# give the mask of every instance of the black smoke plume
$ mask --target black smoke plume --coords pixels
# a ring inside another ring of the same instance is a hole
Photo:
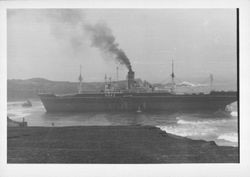
[[[131,64],[128,58],[123,50],[119,48],[119,44],[115,41],[115,38],[110,28],[108,28],[106,24],[102,23],[97,23],[99,24],[91,25],[84,25],[85,30],[90,34],[92,45],[93,46],[100,49],[103,52],[108,54],[112,54],[117,61],[122,64],[126,65],[126,67],[130,70],[132,70]]]
[[[128,58],[123,50],[119,46],[110,28],[104,23],[98,23],[94,25],[90,24],[86,20],[84,11],[80,9],[51,9],[39,11],[43,17],[45,13],[48,18],[44,19],[49,22],[51,26],[51,34],[55,37],[62,42],[66,42],[70,44],[74,52],[78,52],[81,51],[85,44],[86,38],[84,37],[90,38],[93,47],[100,49],[100,51],[113,57],[120,63],[126,66],[130,70],[132,70],[131,64]]]

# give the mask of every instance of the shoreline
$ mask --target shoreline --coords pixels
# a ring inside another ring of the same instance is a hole
[[[151,126],[137,126],[139,125],[125,126],[77,126],[55,127],[27,127],[23,128],[15,127],[8,127],[8,135],[7,145],[8,149],[7,162],[10,163],[90,163],[111,164],[115,163],[122,164],[167,163],[239,163],[238,147],[223,146],[219,146],[213,141],[195,140],[167,133],[159,128]]]

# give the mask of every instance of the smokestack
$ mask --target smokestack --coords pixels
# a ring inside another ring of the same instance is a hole
[[[127,77],[128,81],[128,89],[132,89],[134,86],[134,76],[135,74],[131,67],[130,66]]]

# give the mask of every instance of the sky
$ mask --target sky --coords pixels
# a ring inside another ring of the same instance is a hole
[[[160,83],[170,79],[172,59],[174,62],[174,70],[176,77],[180,80],[184,81],[200,82],[207,79],[210,73],[214,75],[214,80],[236,86],[237,75],[236,38],[236,9],[8,9],[7,16],[7,45],[8,49],[7,54],[7,75],[8,79],[25,79],[39,77],[59,81],[77,81],[79,74],[79,66],[82,65],[82,73],[84,82],[88,82],[103,81],[105,73],[114,80],[116,79],[116,67],[119,66],[119,80],[125,79],[128,70],[126,66],[113,51],[123,52],[131,64],[132,68],[135,72],[135,77],[154,83]],[[108,40],[112,46],[108,43],[102,40]]]

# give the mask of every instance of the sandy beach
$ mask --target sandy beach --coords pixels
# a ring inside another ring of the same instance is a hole
[[[82,126],[80,127],[37,127],[15,128],[17,127],[8,128],[8,163],[102,163],[123,163],[127,164],[142,163],[238,163],[238,147],[218,146],[212,141],[193,140],[165,133],[158,128],[149,126]]]

